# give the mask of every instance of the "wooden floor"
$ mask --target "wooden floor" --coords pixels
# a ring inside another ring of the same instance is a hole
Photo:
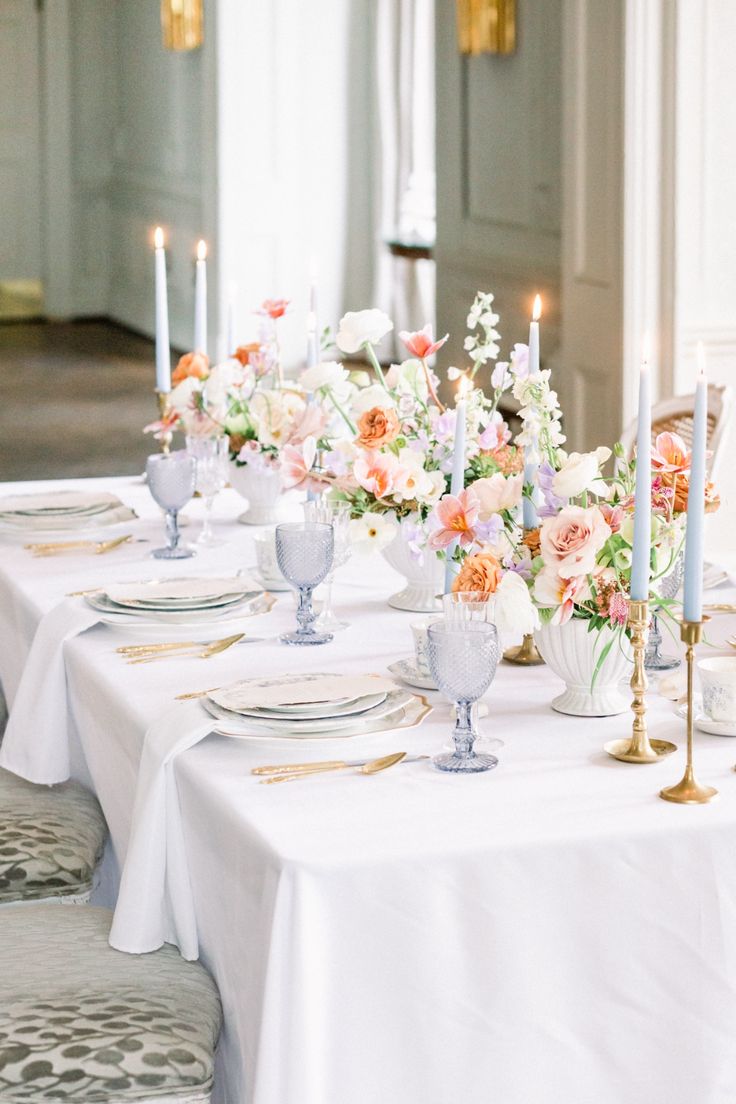
[[[139,473],[154,442],[142,433],[143,426],[156,418],[153,343],[105,321],[72,323],[0,323],[0,480]]]

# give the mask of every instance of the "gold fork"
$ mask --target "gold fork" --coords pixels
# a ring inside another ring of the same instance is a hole
[[[128,664],[148,663],[160,659],[194,657],[206,659],[223,652],[244,638],[246,633],[241,633],[208,643],[202,651],[193,652],[185,649],[199,648],[202,642],[191,642],[180,647],[174,646],[153,646],[148,650],[125,653]]]
[[[132,534],[105,541],[66,541],[42,543],[32,543],[24,546],[25,550],[29,550],[37,557],[47,557],[61,554],[71,551],[86,551],[98,555],[106,554],[132,539]]]

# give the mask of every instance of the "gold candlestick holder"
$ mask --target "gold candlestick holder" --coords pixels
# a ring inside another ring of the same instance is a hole
[[[685,772],[680,782],[673,786],[661,790],[659,796],[665,800],[675,803],[690,804],[703,804],[711,801],[718,796],[718,791],[714,787],[701,785],[695,778],[693,768],[693,672],[695,645],[702,641],[703,623],[683,621],[681,625],[681,639],[686,645],[687,683],[687,755]]]
[[[156,391],[158,403],[160,419],[163,421],[168,413],[169,407],[169,392]],[[169,428],[161,433],[160,438],[161,451],[165,454],[169,454],[173,438],[173,433]]]
[[[503,659],[507,662],[511,664],[523,666],[530,666],[543,665],[545,662],[535,644],[533,634],[525,634],[523,638],[522,644],[511,648],[504,652]]]
[[[646,718],[646,691],[649,685],[645,667],[645,654],[649,623],[649,606],[648,601],[631,600],[629,604],[629,622],[634,656],[634,669],[630,683],[633,695],[632,708],[634,715],[632,734],[630,738],[611,741],[604,745],[604,750],[613,757],[621,761],[635,763],[651,763],[656,762],[676,751],[676,745],[668,741],[649,739]]]

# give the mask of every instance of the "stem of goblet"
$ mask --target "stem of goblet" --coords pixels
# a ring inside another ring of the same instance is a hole
[[[299,600],[297,610],[298,633],[309,635],[314,632],[313,624],[315,617],[311,601],[313,587],[299,587]]]
[[[456,721],[453,736],[456,754],[463,758],[471,758],[475,735],[472,725],[472,703],[468,701],[457,701],[456,706]]]
[[[177,548],[180,536],[178,526],[178,510],[166,510],[166,530],[169,550],[172,551]]]
[[[647,649],[647,659],[650,661],[660,659],[660,649],[662,641],[662,636],[659,627],[656,607],[652,614]]]
[[[332,589],[334,577],[334,570],[331,570],[327,576],[324,583],[325,591],[325,596],[322,608],[321,615],[325,620],[329,620],[332,613]]]
[[[214,501],[214,495],[208,495],[205,500],[205,513],[203,527],[201,537],[202,541],[209,541],[212,537],[212,512]]]

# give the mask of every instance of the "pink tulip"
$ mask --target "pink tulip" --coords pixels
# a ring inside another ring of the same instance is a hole
[[[288,444],[281,450],[281,473],[283,485],[286,489],[319,490],[324,489],[324,483],[313,470],[317,453],[317,446],[314,437],[308,437],[301,445]]]
[[[449,494],[443,496],[433,512],[433,519],[439,526],[429,537],[429,547],[436,551],[447,548],[457,538],[461,546],[469,546],[475,541],[475,526],[478,519],[480,505],[477,495],[471,490],[465,489],[456,496]]]
[[[404,473],[393,453],[384,453],[379,450],[371,450],[363,449],[353,465],[353,474],[359,485],[377,498],[382,498],[394,491],[398,477]]]
[[[414,332],[402,331],[399,336],[409,352],[418,359],[423,360],[437,352],[444,344],[448,340],[449,334],[437,341],[433,341],[431,329],[431,324],[427,323],[422,330]]]
[[[651,457],[652,468],[661,471],[683,474],[690,471],[692,455],[683,439],[678,434],[667,432],[657,435]]]

